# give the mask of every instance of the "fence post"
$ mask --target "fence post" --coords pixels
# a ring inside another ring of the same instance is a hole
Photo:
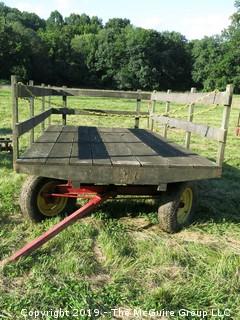
[[[136,107],[135,125],[135,128],[139,128],[140,115],[141,103],[141,90],[136,91],[138,92],[137,102]]]
[[[153,100],[152,105],[152,109],[151,114],[154,114],[156,110],[156,100]],[[154,127],[154,121],[155,120],[151,119],[151,131],[153,131]],[[154,95],[156,92],[156,90],[154,90],[153,93]]]
[[[167,100],[165,110],[167,116],[170,110],[170,102],[168,101]],[[165,124],[164,127],[164,132],[163,134],[164,138],[168,138],[167,137],[168,124]],[[171,92],[171,90],[169,90],[168,89],[167,94],[170,94]]]
[[[35,113],[34,110],[34,98],[33,96],[29,98],[30,102],[30,118],[33,118]],[[34,142],[34,128],[32,128],[30,132],[30,144],[31,146]],[[29,82],[29,86],[34,86],[34,84],[33,80],[30,80]]]
[[[45,96],[42,96],[42,112],[46,111],[45,110]],[[43,132],[45,129],[45,120],[41,123],[41,128]],[[43,88],[46,86],[42,83],[41,86]]]
[[[17,76],[13,75],[11,77],[11,87],[12,107],[12,121],[13,141],[13,167],[15,167],[16,160],[18,159],[19,155],[19,139],[16,130],[16,124],[18,123],[19,119],[18,100],[17,80]]]
[[[48,109],[52,108],[51,107],[51,97],[49,94],[48,99],[48,103],[47,101],[48,105]],[[50,127],[51,123],[51,114],[48,119],[48,124]],[[48,88],[50,88],[50,85],[48,85]]]
[[[226,90],[226,96],[229,97],[228,102],[228,103],[224,105],[224,108],[222,120],[222,124],[221,129],[225,130],[225,134],[224,141],[220,141],[219,144],[217,159],[217,165],[221,167],[222,167],[224,159],[224,156],[227,138],[227,134],[229,123],[230,114],[231,108],[232,99],[234,88],[234,86],[232,85],[227,85]]]
[[[63,104],[63,108],[67,108],[67,96],[65,95],[62,96]],[[62,116],[62,123],[65,127],[67,123],[67,116],[68,115],[64,114]],[[64,86],[63,85],[63,89],[65,89],[68,87]]]
[[[191,122],[193,121],[194,113],[194,103],[191,103],[189,106],[189,108],[188,121]],[[188,150],[190,148],[191,132],[186,132],[185,142],[185,146]],[[197,92],[196,88],[191,88],[191,94],[193,94]]]

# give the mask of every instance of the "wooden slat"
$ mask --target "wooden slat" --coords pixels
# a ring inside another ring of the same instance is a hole
[[[21,156],[20,157],[21,162],[25,162],[29,164],[34,164],[32,163],[38,164],[42,164],[46,163],[48,156],[55,144],[55,143],[60,135],[61,132],[57,131],[47,131],[34,143],[33,143],[31,147]]]
[[[62,131],[64,127],[61,125],[51,125],[44,131],[46,132],[50,131],[51,132],[61,132]]]
[[[70,165],[78,165],[76,166],[85,165],[91,165],[92,167],[92,156],[91,141],[89,135],[89,128],[87,127],[78,127],[76,133],[75,131],[74,138],[72,148],[70,159]]]
[[[231,103],[231,96],[226,92],[222,92],[200,93],[193,93],[189,92],[183,93],[172,93],[168,94],[167,92],[154,92],[151,96],[151,100],[166,102],[169,102],[183,104],[190,104],[194,103],[197,104],[210,105],[214,104],[225,105],[230,105]]]
[[[112,164],[109,153],[108,152],[106,148],[100,132],[98,128],[92,127],[90,127],[89,130],[89,135],[91,140],[92,154],[93,165],[104,165],[111,166]]]
[[[99,128],[99,131],[101,138],[105,145],[105,147],[108,153],[111,160],[113,166],[140,166],[140,163],[132,153],[131,150],[128,146],[128,145],[122,138],[125,133],[125,130],[120,131],[119,129],[115,130],[115,128],[110,129],[112,130],[108,130],[105,128]]]
[[[158,134],[154,132],[148,131],[143,130],[143,135],[149,135],[149,141],[150,145],[154,148],[164,157],[168,157],[168,163],[169,167],[179,167],[183,166],[183,167],[187,166],[192,167],[207,167],[216,166],[216,163],[212,162],[209,160],[175,143],[170,142]]]
[[[25,133],[32,129],[41,123],[46,119],[52,114],[52,111],[53,110],[49,109],[23,122],[19,123],[16,124],[16,133],[18,137],[19,137]]]
[[[34,97],[53,96],[62,96],[63,94],[63,90],[60,88],[58,88],[58,90],[52,88],[47,87],[35,86],[19,84],[17,85],[18,93],[18,97],[23,98],[30,97]]]
[[[138,129],[126,129],[125,133],[122,137],[122,141],[125,141],[126,144],[131,151],[135,158],[139,161],[140,165],[144,167],[147,166],[168,166],[168,159],[163,157],[155,150],[150,146],[146,144],[146,141],[141,140],[141,132],[144,130]]]
[[[58,108],[60,109],[54,108],[53,110],[53,114],[58,114],[77,115],[94,115],[94,113],[97,113],[98,116],[105,116],[109,114],[120,115],[130,115],[134,116],[138,115],[140,117],[149,115],[149,113],[147,112],[141,112],[137,113],[136,111],[130,111],[112,110],[92,109],[82,109],[62,108]]]
[[[143,100],[149,100],[151,96],[150,92],[123,91],[105,90],[81,89],[70,88],[54,87],[50,87],[52,88],[46,87],[42,88],[41,86],[29,86],[21,84],[18,84],[18,96],[22,98],[24,97],[28,97],[32,96],[36,97],[49,96],[77,96],[100,97],[120,98],[125,99],[135,99],[139,98]]]
[[[220,142],[225,140],[226,132],[227,131],[220,128],[214,128],[207,125],[197,124],[188,121],[172,118],[171,118],[164,116],[153,115],[155,114],[151,115],[151,116],[154,120],[155,121],[165,125],[167,124],[168,126],[184,130],[188,132],[199,134],[200,136],[205,137],[211,140],[215,140]]]
[[[50,152],[47,159],[46,163],[48,164],[65,165],[69,165],[70,161],[70,158],[73,144],[75,133],[74,131],[67,131],[65,127],[60,134],[56,142]]]

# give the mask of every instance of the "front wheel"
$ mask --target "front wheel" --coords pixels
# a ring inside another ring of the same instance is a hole
[[[166,193],[165,203],[159,207],[158,212],[158,218],[161,229],[169,233],[174,233],[179,231],[192,223],[195,209],[197,204],[197,188],[195,183],[189,182],[172,185]]]
[[[56,186],[63,183],[63,181],[42,177],[30,176],[25,182],[22,188],[20,196],[20,207],[23,214],[34,222],[39,222],[47,218],[54,217],[60,215],[67,215],[71,213],[75,210],[76,206],[76,199],[60,197],[47,197],[47,193],[48,194],[56,192]]]

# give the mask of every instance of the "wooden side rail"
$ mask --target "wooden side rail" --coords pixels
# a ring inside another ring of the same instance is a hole
[[[17,123],[15,127],[15,134],[19,137],[26,133],[40,124],[44,122],[43,121],[50,117],[53,113],[53,109],[51,108],[27,120],[20,123]]]
[[[52,108],[52,113],[55,114],[77,115],[83,115],[102,116],[112,115],[139,116],[137,117],[145,116],[149,116],[149,112],[126,111],[113,110],[93,109],[85,109],[87,108],[82,109],[64,108]]]
[[[37,97],[52,96],[78,96],[97,97],[116,98],[129,99],[133,99],[150,100],[151,96],[151,92],[133,91],[122,91],[106,90],[84,89],[79,89],[63,87],[44,87],[40,86],[26,85],[19,83],[17,85],[17,94],[19,98]]]
[[[173,93],[169,90],[166,92],[155,92],[151,95],[152,105],[152,112],[150,115],[152,125],[150,129],[154,130],[154,121],[164,125],[164,137],[167,138],[167,131],[168,127],[172,127],[186,131],[185,147],[189,149],[190,145],[191,133],[194,133],[206,138],[217,141],[219,144],[218,152],[216,161],[217,165],[221,167],[223,163],[228,129],[234,87],[232,85],[228,85],[225,92],[218,92],[216,91],[208,93],[197,93],[194,87],[191,92],[185,93]],[[194,113],[194,104],[211,105],[224,105],[221,128],[216,128],[206,125],[193,123]],[[188,108],[189,112],[187,121],[166,116],[160,116],[155,113],[156,109],[156,103],[159,101],[167,103],[165,111],[167,116],[170,112],[170,103],[185,104],[189,106]]]
[[[223,129],[211,127],[207,125],[197,124],[188,121],[162,116],[152,115],[152,119],[155,121],[168,126],[171,127],[184,130],[184,131],[194,133],[207,138],[211,140],[215,140],[219,142],[224,142],[226,137],[226,132],[228,131]]]
[[[199,93],[192,91],[190,92],[183,93],[167,92],[156,92],[152,93],[151,98],[151,100],[158,101],[166,102],[170,102],[180,104],[192,104],[213,105],[222,105],[222,106],[231,104],[231,96],[227,93],[229,92],[217,92],[203,93]]]

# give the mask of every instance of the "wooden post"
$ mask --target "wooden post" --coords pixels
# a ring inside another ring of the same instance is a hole
[[[151,113],[154,114],[156,110],[156,100],[153,100],[152,103],[152,109]],[[151,131],[153,131],[154,127],[154,121],[155,120],[151,119]],[[156,93],[156,91],[152,92],[155,93]]]
[[[51,106],[51,96],[49,96],[48,99],[48,107],[50,110]],[[51,114],[48,119],[48,124],[50,127],[51,123]],[[50,88],[50,85],[48,85],[48,88]]]
[[[42,96],[42,110],[40,111],[44,112],[45,110],[45,96]],[[44,131],[45,129],[45,119],[41,124],[41,130]],[[44,88],[45,86],[42,82],[41,86]]]
[[[139,123],[140,115],[139,115],[141,107],[141,90],[138,90],[138,95],[136,107],[136,112],[137,114],[135,118],[135,128],[139,128]]]
[[[16,160],[18,159],[19,155],[19,139],[16,130],[16,124],[17,124],[19,120],[18,101],[17,82],[17,77],[14,75],[12,75],[11,78],[11,87],[12,107],[12,121],[13,141],[13,167],[15,167]]]
[[[168,117],[168,114],[170,110],[170,102],[168,101],[167,100],[166,105],[165,111]],[[166,125],[168,124],[164,125],[164,130],[163,134],[164,138],[167,138],[167,133],[168,125]],[[170,94],[171,92],[171,90],[169,90],[168,89],[167,94]]]
[[[67,96],[65,95],[62,96],[63,104],[63,108],[67,108]],[[62,116],[62,123],[65,127],[67,123],[67,116],[68,115],[64,114]],[[64,89],[68,87],[64,86],[63,86]]]
[[[224,107],[222,122],[221,130],[222,129],[226,131],[224,142],[219,142],[219,145],[217,159],[217,165],[221,167],[222,167],[224,159],[225,150],[227,138],[227,134],[229,123],[230,114],[231,108],[232,99],[234,88],[234,86],[232,85],[228,85],[226,88],[226,96],[230,98],[228,104],[227,103]]]
[[[31,97],[29,98],[30,102],[30,118],[34,117],[35,114],[34,109],[34,97]],[[34,128],[32,128],[30,132],[30,144],[31,146],[34,142]],[[29,83],[30,86],[34,86],[34,84],[33,80],[30,80]]]
[[[189,108],[188,121],[191,122],[193,121],[194,113],[194,103],[191,103],[189,106]],[[185,142],[185,146],[188,150],[190,148],[191,134],[191,132],[186,132]],[[191,94],[197,93],[196,92],[196,88],[191,88]]]

